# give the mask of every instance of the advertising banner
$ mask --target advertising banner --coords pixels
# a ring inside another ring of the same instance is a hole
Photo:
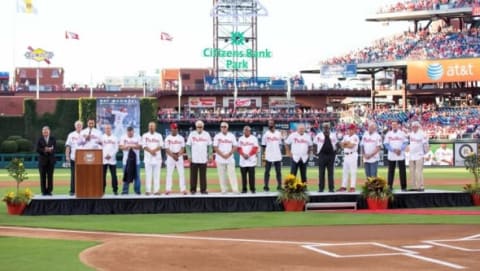
[[[189,97],[188,102],[189,100],[188,104],[190,108],[211,108],[216,106],[216,97]]]
[[[136,135],[140,135],[140,103],[138,98],[98,98],[97,101],[96,111],[97,119],[97,128],[104,132],[104,128],[106,124],[110,124],[112,127],[112,132],[118,139],[126,133],[126,129],[130,126],[134,128],[134,132]]]
[[[351,77],[356,77],[357,75],[357,68],[356,64],[348,64],[342,65],[338,64],[340,65],[322,65],[320,69],[320,75],[322,78],[326,78]]]
[[[293,97],[290,99],[285,98],[287,97],[269,97],[269,108],[290,108],[295,107],[295,98]]]
[[[411,61],[407,63],[407,84],[436,83],[455,82],[480,81],[480,58],[462,58],[458,59],[437,60],[427,61]]]

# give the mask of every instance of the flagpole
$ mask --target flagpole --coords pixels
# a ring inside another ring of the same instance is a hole
[[[181,99],[183,90],[183,86],[181,72],[179,69],[178,82],[178,117],[179,121],[181,118]]]
[[[37,61],[36,77],[36,99],[39,100],[40,83],[40,75],[39,77],[40,71],[40,63],[38,62]]]

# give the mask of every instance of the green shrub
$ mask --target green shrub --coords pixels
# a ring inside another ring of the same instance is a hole
[[[12,135],[8,137],[7,140],[12,141],[16,141],[23,138],[21,137],[23,136],[16,135]]]
[[[17,152],[32,152],[33,150],[33,144],[30,140],[23,138],[17,140],[16,141],[18,148]]]
[[[64,153],[65,151],[65,140],[59,139],[57,139],[56,142],[56,153]]]
[[[16,153],[18,149],[18,145],[16,141],[10,140],[4,140],[0,146],[0,152],[3,153]]]

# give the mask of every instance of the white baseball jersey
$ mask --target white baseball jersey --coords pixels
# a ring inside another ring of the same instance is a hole
[[[377,147],[381,147],[382,143],[382,139],[380,135],[376,132],[370,134],[368,131],[364,133],[360,144],[363,146],[364,152],[365,154],[369,155],[373,153],[376,149]],[[362,159],[367,163],[372,163],[376,162],[380,160],[380,152],[377,152],[377,154],[373,156],[368,159]]]
[[[164,147],[164,148],[169,150],[173,153],[176,153],[180,152],[181,149],[185,147],[185,142],[184,137],[178,134],[176,136],[172,136],[171,134],[165,138]],[[171,160],[174,161],[173,158],[167,155],[167,160]],[[184,158],[179,158],[182,159]]]
[[[116,154],[118,151],[118,141],[116,137],[112,134],[109,136],[105,133],[102,137],[103,158],[103,164],[106,165],[115,165],[116,163]],[[109,154],[110,158],[108,159],[106,158]]]
[[[143,134],[142,139],[142,146],[143,148],[147,147],[151,149],[154,149],[159,148],[159,150],[153,155],[149,152],[148,151],[144,151],[144,163],[155,164],[160,164],[162,161],[161,149],[163,146],[163,139],[162,135],[156,132],[152,133],[148,132]]]
[[[191,146],[191,159],[192,163],[197,163],[204,164],[208,162],[208,146],[212,145],[212,141],[211,136],[203,130],[201,134],[196,131],[192,131],[187,139],[186,145]]]
[[[453,153],[451,149],[444,149],[440,148],[435,151],[435,159],[438,165],[449,165],[449,163],[447,163],[441,160],[453,161]]]
[[[249,154],[252,150],[254,148],[259,148],[258,141],[258,139],[254,136],[251,135],[248,137],[243,136],[239,138],[238,143],[238,147],[241,148],[243,153]],[[257,156],[258,155],[254,154],[245,159],[241,154],[240,157],[239,163],[240,167],[255,167],[257,164]]]
[[[401,148],[403,144],[408,142],[407,136],[406,135],[403,131],[399,130],[395,131],[392,130],[388,132],[387,133],[384,140],[384,144],[389,144],[392,150],[393,149],[401,149]],[[388,151],[388,160],[393,161],[404,160],[405,158],[405,153],[403,149],[399,155],[392,151]]]
[[[354,145],[353,147],[349,148],[344,147],[344,154],[357,153],[358,153],[359,138],[358,137],[356,134],[350,135],[347,134],[343,137],[342,142],[345,143],[353,143]]]
[[[309,151],[309,147],[313,146],[312,140],[309,134],[305,133],[301,135],[297,132],[292,132],[288,137],[285,142],[286,144],[290,145],[293,160],[296,164],[300,159],[304,162],[308,161]]]
[[[423,132],[419,130],[415,133],[413,131],[408,134],[410,142],[409,147],[409,160],[419,160],[424,158],[425,153],[425,149],[428,144],[428,142],[427,138]]]
[[[84,139],[82,135],[81,136],[81,132],[74,131],[70,133],[69,134],[65,145],[70,147],[70,158],[73,162],[75,160],[75,156],[76,152],[77,149],[82,147],[84,142]]]
[[[213,146],[215,147],[223,153],[227,153],[231,151],[233,147],[237,147],[237,141],[235,137],[232,133],[228,132],[227,134],[220,133],[216,134],[213,140]],[[215,155],[215,162],[225,164],[234,163],[234,159],[233,154],[226,159],[222,157],[219,155]]]
[[[272,162],[281,161],[282,159],[281,149],[280,147],[282,143],[282,136],[280,132],[276,130],[272,133],[269,129],[267,132],[265,132],[262,138],[262,146],[266,146],[265,151],[265,157],[266,161]]]
[[[115,128],[120,127],[123,125],[123,121],[128,114],[127,112],[117,111],[119,110],[113,110],[112,113],[115,116],[114,123]]]
[[[434,156],[432,151],[430,149],[424,156],[424,165],[427,166],[431,166],[433,163]]]
[[[84,149],[100,149],[101,147],[100,142],[101,144],[102,137],[102,133],[99,129],[93,128],[91,129],[87,127],[81,131],[81,135],[85,138],[89,135],[90,135],[90,140],[85,140],[85,144],[83,146]]]
[[[323,132],[321,132],[315,136],[314,140],[314,144],[318,145],[317,146],[317,154],[319,154],[322,148],[325,141],[325,136]],[[337,136],[335,133],[330,133],[330,136],[329,136],[334,152],[337,148],[337,145],[338,141]]]
[[[119,142],[119,146],[134,145],[138,144],[141,145],[142,141],[141,137],[137,135],[131,136],[133,137],[128,137],[128,135],[123,135],[125,136],[122,136]],[[123,160],[122,158],[123,165],[126,165],[127,160],[128,156],[128,150],[124,150],[123,153]],[[138,149],[133,149],[136,155],[137,164],[140,164],[140,150]]]

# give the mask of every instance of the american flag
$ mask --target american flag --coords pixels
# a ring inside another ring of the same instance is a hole
[[[65,31],[65,39],[74,39],[79,40],[79,34],[73,32],[67,31]]]
[[[161,37],[160,35],[161,40],[168,41],[172,41],[173,39],[173,38],[170,34],[165,32],[161,32]]]

